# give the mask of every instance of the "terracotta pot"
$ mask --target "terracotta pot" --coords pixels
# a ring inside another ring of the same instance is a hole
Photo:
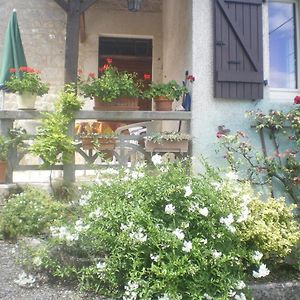
[[[95,97],[94,100],[94,110],[109,111],[132,111],[139,110],[138,99],[138,98],[123,97],[121,98],[116,99],[111,102],[102,102],[99,98]]]
[[[7,161],[0,161],[0,183],[5,183],[6,181],[7,164]]]
[[[32,94],[28,92],[25,92],[21,94],[17,94],[17,101],[18,109],[22,110],[26,110],[26,109],[30,110],[31,109],[35,109],[35,104],[37,96],[36,94]]]
[[[172,111],[172,105],[173,101],[168,99],[164,97],[159,97],[155,99],[154,98],[156,111]]]
[[[145,141],[145,150],[149,152],[178,152],[183,153],[188,151],[188,147],[189,141],[187,140],[184,140],[180,141],[163,141],[160,143],[155,142],[151,141]]]

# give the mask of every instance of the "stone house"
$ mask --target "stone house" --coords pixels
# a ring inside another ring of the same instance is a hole
[[[270,109],[287,109],[291,106],[299,88],[299,31],[299,0],[268,1],[258,0],[143,0],[139,12],[128,11],[126,0],[98,0],[94,5],[87,9],[81,19],[79,59],[79,68],[86,72],[97,72],[99,66],[108,55],[123,68],[150,74],[155,82],[174,79],[181,83],[187,71],[195,77],[195,82],[189,86],[192,94],[192,113],[191,132],[194,138],[193,145],[193,155],[202,154],[218,164],[220,159],[215,153],[216,134],[218,126],[224,125],[232,131],[241,130],[250,131],[251,122],[244,116],[245,111],[260,109],[266,112]],[[51,84],[51,94],[39,101],[39,108],[51,107],[54,95],[64,82],[64,57],[66,22],[66,15],[62,8],[53,0],[5,0],[0,2],[0,40],[3,40],[5,29],[12,9],[16,8],[25,51],[29,66],[41,69],[43,78]],[[6,110],[14,107],[13,99],[6,102]],[[88,101],[85,107],[91,107]],[[256,133],[252,129],[254,138]]]

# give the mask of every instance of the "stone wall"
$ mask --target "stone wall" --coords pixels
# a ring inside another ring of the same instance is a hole
[[[0,1],[0,41],[3,41],[8,21],[13,9],[16,8],[24,48],[28,66],[40,69],[42,78],[50,84],[51,88],[49,94],[44,96],[37,101],[37,109],[50,109],[57,93],[63,84],[64,78],[64,60],[65,38],[66,16],[65,12],[56,4],[54,0],[28,0],[24,1],[16,0],[10,0],[8,1]],[[153,69],[154,79],[158,81],[162,78],[162,27],[161,0],[145,0],[141,10],[137,13],[132,13],[127,10],[127,5],[125,0],[99,0],[91,8],[87,10],[85,15],[86,25],[86,41],[80,45],[79,62],[79,68],[83,69],[86,73],[93,72],[97,72],[98,60],[98,42],[99,36],[110,36],[146,38],[153,38]],[[15,95],[5,95],[4,109],[12,109],[16,107]],[[3,43],[0,42],[0,60],[2,56],[2,49]],[[90,100],[85,107],[89,109],[92,105]]]
[[[53,93],[57,92],[63,83],[64,75],[64,61],[65,31],[66,19],[65,14],[61,8],[53,1],[45,0],[28,0],[26,1],[14,0],[0,2],[0,12],[1,16],[0,23],[0,41],[3,41],[9,18],[14,8],[17,10],[18,21],[28,66],[41,70],[41,75],[44,81],[50,83],[51,87],[50,94],[44,97],[37,102],[37,107],[43,109],[50,107],[54,97]],[[15,107],[15,99],[14,95],[6,95],[5,104],[5,109],[11,109]],[[2,51],[3,43],[0,43],[0,53],[2,56]]]

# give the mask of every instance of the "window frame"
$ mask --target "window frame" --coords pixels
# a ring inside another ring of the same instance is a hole
[[[293,3],[295,6],[295,32],[296,30],[295,37],[295,41],[296,63],[296,85],[297,87],[293,89],[289,88],[275,88],[270,86],[269,88],[270,92],[270,98],[277,99],[282,99],[282,97],[291,99],[292,98],[300,91],[300,30],[299,28],[300,24],[299,20],[300,16],[300,5],[299,0],[270,0],[267,2],[272,3],[276,2],[281,3]],[[269,59],[268,64],[269,68],[268,72],[270,77],[271,70],[270,72],[270,50],[269,52],[270,42],[268,38],[268,43]],[[269,13],[268,15],[268,25],[269,23]],[[268,32],[269,34],[269,29]]]

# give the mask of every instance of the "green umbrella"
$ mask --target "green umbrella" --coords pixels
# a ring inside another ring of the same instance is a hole
[[[14,10],[10,18],[8,26],[6,31],[5,38],[3,46],[3,51],[2,62],[0,70],[0,86],[3,86],[4,82],[10,78],[11,74],[10,69],[14,68],[17,72],[16,73],[17,77],[21,76],[19,69],[20,66],[27,66],[26,60],[23,48],[22,43],[21,37],[18,24],[16,10]]]

